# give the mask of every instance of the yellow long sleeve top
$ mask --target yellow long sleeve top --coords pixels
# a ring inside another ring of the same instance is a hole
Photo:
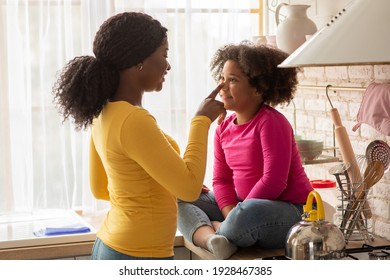
[[[120,252],[134,256],[145,257],[166,257],[173,256],[173,246],[177,224],[177,198],[187,201],[193,201],[199,196],[204,179],[206,164],[208,131],[211,123],[210,119],[204,116],[197,116],[192,119],[186,150],[181,158],[178,145],[172,138],[162,132],[153,116],[146,110],[123,101],[106,103],[100,116],[94,120],[92,127],[90,149],[90,184],[92,193],[96,198],[110,200],[110,209],[97,235],[108,246]]]

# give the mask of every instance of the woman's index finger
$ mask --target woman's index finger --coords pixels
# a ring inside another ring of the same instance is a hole
[[[208,98],[215,99],[215,98],[223,86],[222,82],[221,84],[218,85],[209,95],[206,99]]]

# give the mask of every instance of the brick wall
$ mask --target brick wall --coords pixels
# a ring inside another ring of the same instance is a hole
[[[310,67],[304,68],[299,77],[301,85],[325,86],[329,84],[334,86],[353,87],[363,87],[363,91],[329,91],[329,97],[334,107],[338,109],[343,123],[347,130],[355,154],[364,154],[367,146],[371,141],[379,139],[386,141],[390,146],[390,137],[386,137],[364,123],[358,131],[353,132],[352,128],[356,123],[355,119],[361,103],[364,90],[371,82],[390,82],[390,65],[369,65],[365,66]],[[293,103],[288,106],[279,108],[289,119],[294,126],[296,122],[296,133],[307,139],[313,139],[322,140],[326,146],[333,146],[333,125],[330,114],[331,107],[326,97],[325,89],[318,90],[298,89]],[[390,171],[369,191],[369,203],[373,211],[372,226],[373,233],[390,241]],[[306,13],[316,24],[319,30],[328,22],[343,8],[349,4],[350,0],[284,0],[282,1],[269,1],[269,20],[267,34],[276,34],[276,29],[273,12],[277,4],[284,2],[291,4],[307,4],[311,6]],[[329,168],[338,163],[329,163],[325,164],[319,164],[305,165],[305,169],[311,179],[334,179],[334,176],[329,174]],[[296,117],[294,122],[294,103]]]
[[[385,141],[390,144],[390,137],[382,135],[370,126],[363,124],[359,130],[353,133],[352,128],[356,123],[356,118],[365,88],[372,82],[390,83],[390,65],[368,66],[311,67],[303,68],[303,70],[299,75],[300,85],[323,86],[330,85],[344,87],[362,87],[363,91],[337,91],[329,90],[329,97],[334,107],[338,109],[343,123],[347,130],[355,154],[364,154],[367,146],[371,141],[379,139]],[[296,134],[300,135],[305,139],[315,139],[324,141],[326,146],[333,147],[333,125],[330,114],[330,104],[326,96],[326,88],[316,89],[298,89],[294,101],[295,107],[296,121],[294,121],[294,104],[277,108],[285,114],[292,124],[296,123]],[[369,191],[369,203],[373,212],[372,225],[372,233],[390,240],[390,171]],[[311,179],[335,179],[333,175],[329,174],[329,168],[338,163],[327,163],[325,164],[317,164],[305,165],[305,169]]]
[[[367,65],[363,66],[312,67],[303,68],[303,72],[299,74],[300,85],[324,86],[320,89],[310,89],[298,88],[293,104],[279,108],[295,127],[296,133],[306,139],[322,140],[327,147],[337,147],[337,142],[334,146],[333,125],[330,114],[331,107],[326,95],[325,85],[344,87],[361,87],[362,91],[349,91],[345,90],[329,91],[329,97],[334,107],[338,109],[343,123],[347,130],[355,154],[363,155],[368,145],[371,141],[379,139],[386,141],[390,146],[390,137],[382,135],[370,126],[363,124],[358,131],[353,132],[352,128],[356,123],[356,118],[365,89],[371,82],[390,83],[390,65]],[[349,4],[351,0],[284,0],[282,1],[268,1],[268,18],[266,34],[276,34],[276,26],[274,18],[274,12],[277,5],[281,2],[292,4],[307,4],[311,6],[307,11],[307,15],[316,23],[318,30],[324,26],[343,8]],[[372,233],[390,240],[390,171],[369,191],[369,203],[373,212],[372,225]],[[338,163],[333,163],[305,165],[305,169],[311,179],[335,179],[333,175],[329,174],[329,169]],[[327,150],[328,154],[333,155],[334,150]],[[338,150],[336,156],[340,156]],[[285,12],[282,8],[281,13]]]

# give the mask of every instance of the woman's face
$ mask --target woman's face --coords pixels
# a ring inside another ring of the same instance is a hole
[[[147,58],[143,62],[142,67],[142,82],[146,91],[160,91],[163,86],[163,82],[165,81],[164,77],[171,68],[169,62],[167,61],[169,48],[168,45],[168,41],[164,40],[163,44],[153,53]]]
[[[243,72],[239,66],[238,63],[232,60],[229,60],[225,62],[220,78],[220,83],[224,83],[224,85],[219,94],[220,94],[221,100],[224,104],[225,109],[237,112],[238,113],[245,112],[248,108],[252,108],[254,104],[258,104],[259,100],[259,96],[255,87],[251,86],[249,82],[249,78]]]

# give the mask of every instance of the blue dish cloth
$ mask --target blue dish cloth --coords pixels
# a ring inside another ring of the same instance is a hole
[[[87,233],[91,231],[90,228],[86,227],[62,227],[52,228],[48,227],[34,232],[34,235],[38,237],[45,236],[50,236],[65,235],[74,234]]]

